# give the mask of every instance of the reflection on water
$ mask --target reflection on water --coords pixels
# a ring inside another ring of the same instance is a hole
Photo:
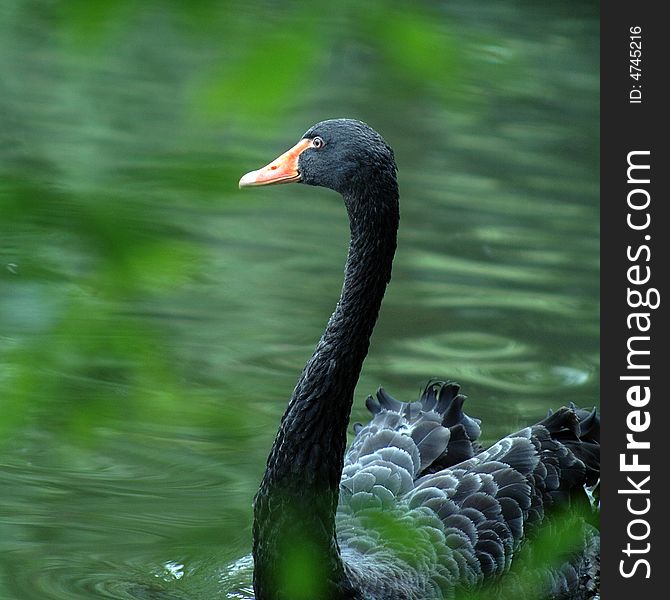
[[[233,10],[214,1],[146,4],[10,0],[0,10],[0,148],[0,404],[0,597],[9,599],[146,598],[237,598],[250,594],[250,550],[251,501],[284,405],[339,293],[347,238],[346,219],[338,198],[325,190],[296,186],[242,193],[235,188],[240,174],[267,162],[317,120],[334,116],[360,117],[381,131],[395,149],[400,171],[402,222],[394,274],[359,385],[352,420],[366,421],[362,399],[382,384],[396,397],[411,400],[429,377],[456,378],[470,398],[468,412],[481,418],[489,441],[569,401],[588,406],[598,402],[597,9],[585,3],[549,8],[540,3],[484,2],[477,5],[416,7],[402,14],[379,3],[340,3],[328,19],[291,1],[271,11],[260,1]]]

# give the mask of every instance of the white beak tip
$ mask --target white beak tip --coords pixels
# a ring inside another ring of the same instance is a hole
[[[245,187],[249,187],[253,186],[257,184],[257,176],[258,170],[252,171],[244,175],[239,181],[239,188],[241,189]]]

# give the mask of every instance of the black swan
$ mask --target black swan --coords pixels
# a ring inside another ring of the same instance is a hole
[[[381,389],[366,401],[373,418],[366,426],[355,425],[355,438],[346,452],[347,430],[354,392],[392,268],[399,218],[398,189],[393,151],[376,131],[358,120],[336,119],[316,123],[296,145],[271,163],[242,177],[240,187],[296,182],[330,188],[341,194],[350,220],[351,237],[341,297],[314,352],[300,376],[276,436],[254,504],[253,551],[255,598],[259,600],[337,599],[394,600],[454,598],[461,589],[476,589],[506,573],[527,536],[559,506],[568,506],[599,480],[599,415],[595,412],[565,406],[536,424],[508,436],[486,449],[479,444],[480,422],[462,412],[464,398],[454,382],[430,381],[418,402],[400,403]],[[560,563],[543,569],[540,598],[592,598],[598,594],[599,538],[596,529],[581,519],[581,544]]]

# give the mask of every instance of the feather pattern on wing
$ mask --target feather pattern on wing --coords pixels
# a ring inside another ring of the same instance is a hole
[[[355,425],[356,436],[345,458],[337,518],[338,539],[349,577],[364,586],[366,599],[452,598],[460,587],[469,587],[495,580],[509,570],[514,556],[527,538],[546,518],[553,506],[567,507],[577,497],[585,497],[584,486],[596,484],[599,470],[599,421],[596,411],[589,412],[573,407],[559,409],[541,422],[507,436],[484,450],[479,443],[480,421],[463,413],[464,398],[454,382],[430,381],[417,403],[401,403],[381,389],[365,403],[373,416],[367,426]],[[594,570],[596,535],[584,524],[584,552],[566,557],[562,567],[543,571],[543,584],[546,598],[589,598],[582,573]]]

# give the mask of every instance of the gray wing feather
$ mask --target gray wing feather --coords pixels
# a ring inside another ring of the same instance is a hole
[[[599,466],[599,420],[596,414],[572,408],[557,411],[542,422],[512,434],[483,450],[479,444],[480,422],[463,413],[464,398],[454,383],[430,382],[419,401],[408,404],[397,401],[382,389],[366,403],[374,418],[365,426],[355,426],[356,436],[345,458],[338,512],[338,535],[350,577],[366,590],[366,598],[451,598],[458,587],[478,584],[509,571],[513,556],[531,530],[544,519],[546,508],[558,503],[565,504],[587,481],[596,485]],[[579,565],[547,576],[547,589],[584,587]]]

